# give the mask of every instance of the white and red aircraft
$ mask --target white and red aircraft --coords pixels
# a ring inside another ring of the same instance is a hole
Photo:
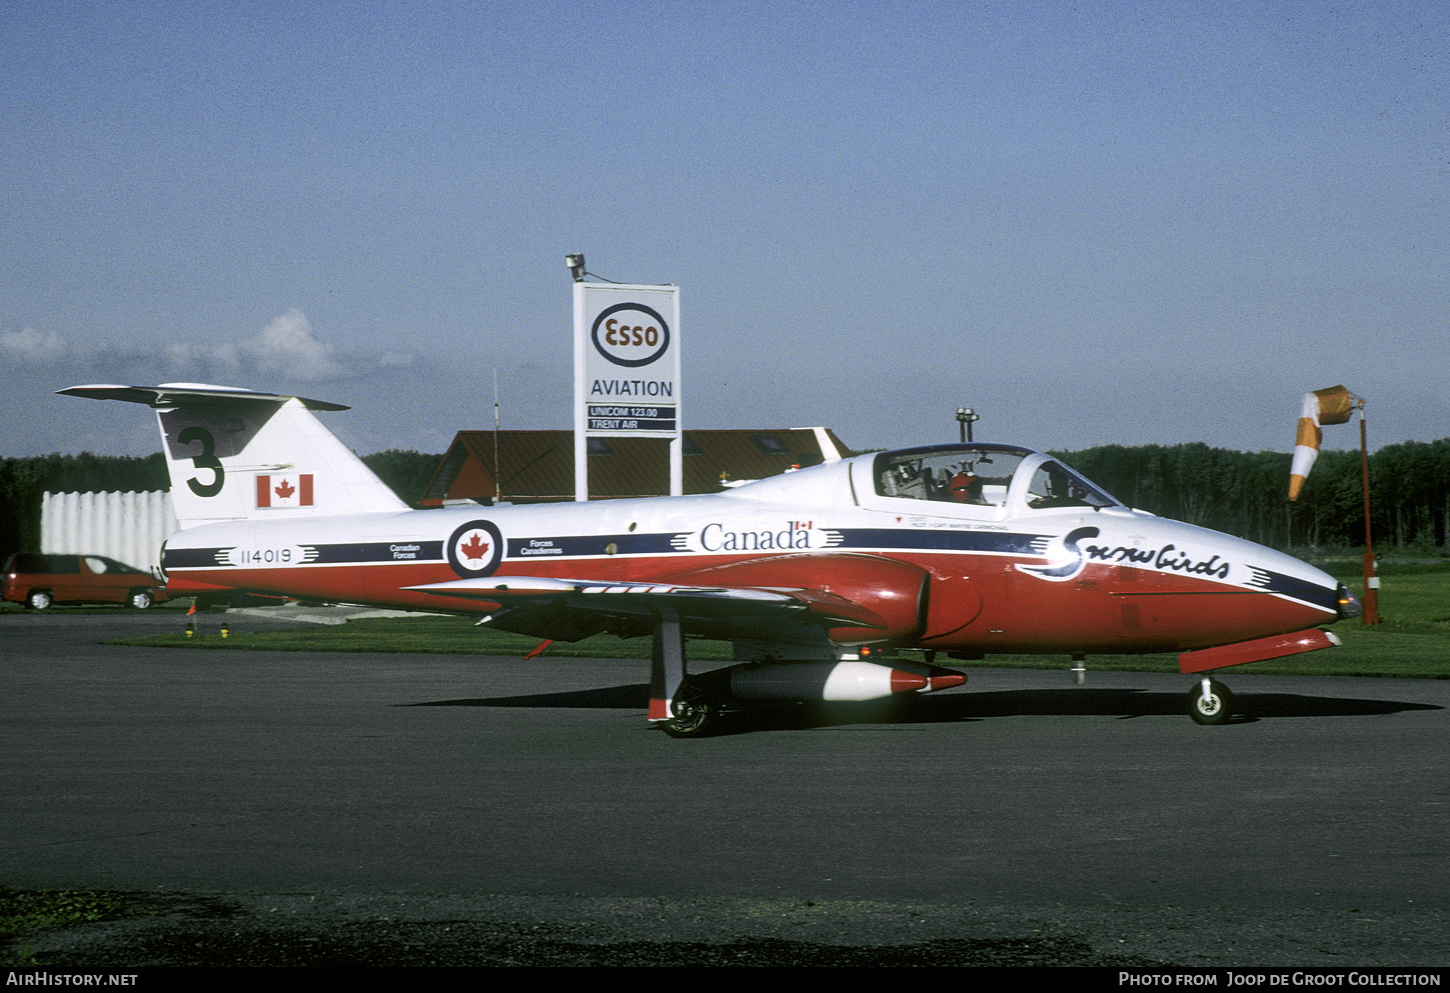
[[[764,700],[856,701],[937,690],[966,682],[964,673],[934,665],[938,653],[964,660],[999,654],[1179,653],[1181,671],[1201,674],[1189,694],[1191,716],[1202,725],[1227,722],[1233,698],[1210,670],[1330,647],[1339,640],[1317,626],[1360,614],[1358,602],[1336,579],[1289,556],[1238,538],[1132,510],[1048,454],[1002,444],[945,445],[859,455],[706,495],[516,506],[411,510],[311,413],[348,408],[315,400],[197,384],[148,387],[90,385],[59,391],[67,395],[145,403],[157,411],[180,529],[164,545],[163,564],[170,595],[254,592],[304,599],[484,615],[483,624],[548,640],[574,641],[601,632],[654,636],[649,719],[679,738],[707,734],[721,709]],[[731,640],[737,665],[691,677],[684,662],[687,637]]]

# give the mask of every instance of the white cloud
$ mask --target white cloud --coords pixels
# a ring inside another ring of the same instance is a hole
[[[305,314],[297,308],[292,308],[268,324],[261,334],[236,344],[235,352],[246,359],[261,373],[282,374],[309,382],[346,378],[352,371],[338,359],[335,348],[317,339]]]
[[[0,332],[0,363],[15,369],[46,369],[56,376],[72,376],[89,381],[126,382],[159,381],[232,382],[264,389],[282,382],[314,383],[352,379],[380,371],[396,372],[417,366],[418,355],[405,352],[347,353],[318,338],[306,314],[293,307],[272,320],[252,337],[210,344],[179,340],[150,345],[98,342],[81,345],[59,333],[28,328]]]
[[[38,366],[50,364],[66,357],[71,351],[70,346],[64,337],[54,331],[42,332],[32,328],[24,328],[17,331],[0,331],[0,355],[10,364],[22,366]]]

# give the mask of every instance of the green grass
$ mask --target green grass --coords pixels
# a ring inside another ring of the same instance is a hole
[[[1450,563],[1408,563],[1383,567],[1380,597],[1381,626],[1369,627],[1358,621],[1341,622],[1331,628],[1345,643],[1340,648],[1252,664],[1254,673],[1450,678]],[[184,634],[185,618],[179,615],[177,634],[119,640],[115,644],[200,649],[240,649],[290,651],[409,653],[443,653],[522,656],[537,646],[538,639],[477,627],[473,618],[431,615],[353,620],[344,625],[313,626],[280,632],[234,632],[225,640],[216,633],[227,615],[203,612],[194,618],[199,634],[189,639]],[[648,659],[650,652],[649,638],[623,639],[602,634],[573,644],[555,642],[542,657],[594,657]],[[1178,672],[1177,655],[1094,655],[1086,661],[1090,670]],[[1069,668],[1068,659],[1060,656],[998,656],[963,664],[968,667]],[[727,660],[732,655],[729,643],[699,640],[688,643],[689,658],[702,661]],[[1336,564],[1334,571],[1358,594],[1362,592],[1357,563]]]
[[[34,968],[56,965],[34,953],[34,940],[41,932],[71,928],[101,922],[128,920],[171,914],[181,914],[190,919],[223,919],[235,916],[240,911],[236,906],[218,898],[198,895],[157,892],[40,889],[28,890],[0,886],[0,966]]]
[[[0,944],[8,945],[0,959],[0,964],[13,967],[34,967],[47,965],[44,961],[36,959],[25,939],[40,931],[72,927],[89,923],[149,916],[160,911],[146,895],[80,890],[17,890],[0,886]]]
[[[1376,573],[1382,577],[1433,575],[1450,575],[1450,559],[1431,558],[1421,560],[1383,561],[1377,562]],[[1349,585],[1363,582],[1362,559],[1333,557],[1319,560],[1305,556],[1304,560],[1329,573]]]
[[[79,924],[141,916],[152,911],[137,909],[132,901],[122,894],[80,890],[16,890],[0,887],[0,938],[10,938],[42,929],[68,927]]]

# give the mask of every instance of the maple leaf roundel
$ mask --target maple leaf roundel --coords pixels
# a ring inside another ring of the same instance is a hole
[[[466,577],[491,575],[499,565],[502,557],[503,542],[500,531],[492,522],[485,520],[473,520],[454,530],[447,544],[448,559],[455,572]]]

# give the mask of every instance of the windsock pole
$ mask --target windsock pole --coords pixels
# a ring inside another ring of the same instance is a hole
[[[1362,602],[1362,624],[1376,626],[1380,624],[1377,605],[1378,578],[1375,572],[1375,556],[1372,545],[1369,477],[1367,447],[1367,431],[1363,399],[1356,403],[1360,415],[1363,495],[1365,536],[1365,549],[1363,557],[1364,588]]]

